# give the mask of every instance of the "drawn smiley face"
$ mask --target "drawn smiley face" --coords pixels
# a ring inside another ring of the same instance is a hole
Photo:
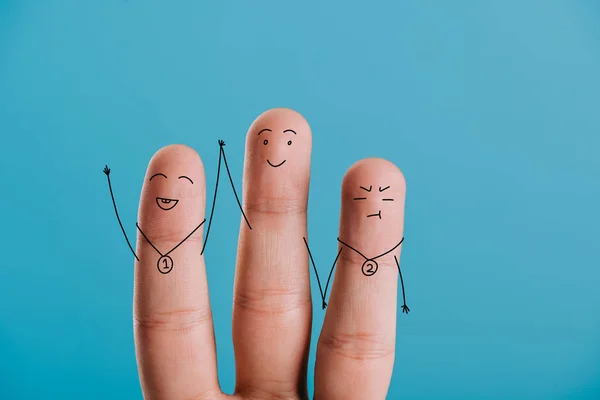
[[[169,198],[156,196],[156,203],[160,209],[167,211],[167,210],[171,210],[179,203],[179,199]],[[162,173],[157,173],[150,177],[149,181],[157,177],[162,177],[168,179],[166,175]],[[185,176],[179,176],[178,179],[182,179],[187,180],[192,184],[194,183],[189,177]]]
[[[301,171],[310,166],[310,159],[312,136],[310,127],[304,117],[296,111],[285,108],[275,108],[266,111],[257,117],[250,126],[246,138],[247,160],[254,166],[250,169],[266,172],[271,177],[277,176],[281,177],[286,176],[288,180],[287,184],[282,186],[280,190],[288,190],[292,187],[304,182]]]
[[[377,207],[377,204],[375,208],[379,208],[377,213],[366,214],[366,218],[378,217],[381,221],[382,217],[382,213],[381,206]],[[352,199],[355,201],[367,201],[369,195],[365,194],[364,193],[363,197],[356,197]],[[374,200],[384,202],[394,201],[394,198],[386,197],[384,193],[383,198]],[[373,188],[372,184],[368,188],[361,186],[358,187],[368,193],[372,193]],[[389,186],[384,186],[386,187],[379,186],[378,191],[382,193],[391,188]],[[373,196],[370,197],[373,198]],[[381,203],[376,203],[379,204]]]
[[[287,135],[297,135],[296,131],[292,129],[284,129],[281,133],[285,134],[283,138],[278,138],[272,135],[267,134],[273,132],[273,130],[268,128],[264,128],[258,132],[258,136],[264,137],[262,143],[265,147],[269,145],[269,136],[272,142],[276,140],[282,141],[287,141],[286,144],[288,146],[292,146],[293,142],[292,138]],[[268,165],[274,168],[277,168],[283,165],[288,159],[283,159],[283,161],[278,162],[279,160],[272,161],[268,158],[265,159]],[[271,143],[272,146],[275,143]]]

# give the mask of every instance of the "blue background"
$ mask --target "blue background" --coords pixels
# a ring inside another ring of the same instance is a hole
[[[205,161],[208,188],[214,187],[219,138],[226,140],[228,159],[240,188],[245,132],[255,116],[272,107],[291,107],[305,115],[314,130],[309,226],[314,255],[322,269],[335,255],[341,179],[347,168],[361,157],[378,156],[393,160],[407,175],[406,240],[402,259],[411,315],[399,314],[396,362],[389,399],[600,399],[600,211],[600,3],[596,1],[404,1],[374,2],[105,0],[101,1],[0,1],[0,225],[0,399],[140,399],[132,330],[132,258],[115,220],[102,168],[108,163],[121,215],[130,237],[134,237],[139,192],[147,163],[157,148],[174,142],[192,145]],[[235,385],[230,329],[235,253],[239,223],[234,197],[222,189],[206,262],[218,344],[219,370],[223,390],[230,393]],[[315,310],[310,376],[311,392],[314,350],[324,315],[313,275]]]

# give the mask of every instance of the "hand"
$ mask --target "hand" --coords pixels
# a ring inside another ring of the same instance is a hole
[[[402,307],[401,305],[402,311],[402,312],[408,314],[410,312],[410,308],[409,310],[408,306],[404,305]]]
[[[307,207],[310,161],[310,130],[295,119],[292,149],[287,143],[292,133],[266,132],[256,139],[257,128],[253,125],[248,134],[244,180],[244,209],[254,229],[249,230],[241,217],[233,303],[233,337],[236,366],[236,386],[234,395],[222,394],[218,381],[213,321],[210,307],[204,257],[200,255],[203,234],[200,230],[169,255],[173,260],[173,270],[167,274],[157,272],[158,252],[138,235],[138,253],[141,259],[135,266],[134,321],[136,355],[142,389],[146,399],[218,399],[308,399],[307,375],[313,307],[322,312],[311,297],[309,260],[303,238],[307,236]],[[355,253],[344,250],[337,263],[324,322],[317,347],[314,397],[321,400],[377,400],[386,398],[394,364],[398,274],[393,255],[400,255],[401,246],[378,261],[380,270],[373,276],[365,277],[361,272],[362,259]],[[151,160],[147,173],[164,173],[169,179],[145,180],[140,203],[140,225],[154,246],[164,253],[181,241],[205,216],[205,180],[201,160],[194,150],[182,145],[172,145],[160,150]],[[340,235],[365,252],[380,255],[396,244],[403,235],[404,181],[400,171],[386,160],[366,159],[351,167],[343,181]],[[168,212],[156,206],[155,197],[177,192],[179,185],[191,185],[175,178],[179,175],[191,176],[196,196],[183,197],[177,206]],[[359,185],[394,186],[398,193],[383,192],[388,197],[394,196],[394,202],[382,202],[380,192],[364,193]],[[322,276],[327,276],[333,259],[325,260],[325,253],[315,257]],[[373,208],[381,208],[383,218],[366,218]],[[268,156],[275,163],[287,160],[281,167],[273,168],[265,161]],[[337,240],[333,235],[329,255],[335,255]],[[276,125],[268,115],[258,123]],[[212,248],[217,261],[215,241],[206,246],[209,254]],[[352,201],[360,195],[369,197],[368,201]],[[215,265],[208,268],[233,268],[233,265]],[[320,227],[315,219],[313,228],[316,233]]]
[[[221,147],[225,146],[225,142],[223,140],[219,140],[218,142],[220,146]]]
[[[107,165],[106,165],[103,170],[104,173],[108,176],[110,174],[110,170]]]

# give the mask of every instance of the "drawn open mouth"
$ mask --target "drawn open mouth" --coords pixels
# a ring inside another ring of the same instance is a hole
[[[381,209],[378,213],[374,214],[367,215],[367,217],[373,217],[378,216],[380,220],[381,218]]]
[[[173,199],[169,199],[165,198],[157,197],[156,202],[159,207],[164,210],[169,210],[173,208],[177,205],[178,201],[179,200]]]
[[[268,164],[273,167],[278,167],[282,165],[287,161],[285,160],[283,161],[279,164],[275,165],[273,164],[267,159]]]

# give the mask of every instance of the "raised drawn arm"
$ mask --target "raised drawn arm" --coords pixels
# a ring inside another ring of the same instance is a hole
[[[246,222],[250,230],[252,229],[252,228],[245,214],[242,206],[236,191],[235,187],[228,165],[224,149],[225,143],[223,140],[219,141],[221,154],[222,154],[225,165],[231,185],[239,207]]]
[[[204,253],[210,232],[210,230],[214,213],[216,201],[219,182],[220,176],[221,161],[223,153],[222,150],[222,146],[224,146],[224,141],[220,140],[218,142],[220,147],[219,150],[219,155],[217,173],[213,200],[211,212],[207,229],[206,237],[205,237],[203,246],[201,251],[201,255]]]
[[[134,250],[128,238],[120,219],[117,208],[114,196],[110,179],[110,172],[111,170],[106,166],[104,167],[103,171],[107,177],[108,183],[109,188],[112,201],[117,219],[122,231],[125,238],[130,249],[137,261],[139,261],[139,259]]]

